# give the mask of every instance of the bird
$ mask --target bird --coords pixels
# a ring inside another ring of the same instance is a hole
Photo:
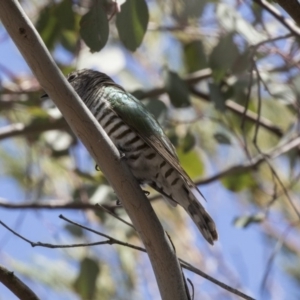
[[[174,147],[158,122],[155,118],[140,101],[115,82],[107,75],[101,72],[89,69],[83,69],[74,71],[67,75],[67,79],[82,100],[103,128],[116,147],[124,158],[134,176],[141,185],[147,184],[162,195],[173,207],[178,204],[184,208],[206,240],[212,245],[218,238],[215,222],[213,220],[199,201],[203,196],[195,184],[181,166]]]

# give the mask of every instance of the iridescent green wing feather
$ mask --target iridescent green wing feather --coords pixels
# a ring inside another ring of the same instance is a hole
[[[157,151],[173,168],[179,172],[186,181],[190,187],[194,188],[200,192],[197,187],[180,165],[179,161],[173,146],[157,121],[135,97],[128,93],[112,87],[105,87],[110,90],[109,92],[109,101],[114,112],[133,130],[138,133],[141,138],[151,147]]]

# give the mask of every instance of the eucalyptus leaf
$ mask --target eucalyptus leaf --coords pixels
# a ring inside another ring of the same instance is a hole
[[[191,42],[184,45],[184,59],[186,67],[188,72],[194,72],[198,70],[203,69],[207,67],[207,59],[202,42],[200,40],[196,40]]]
[[[121,12],[117,14],[116,20],[116,24],[120,39],[126,48],[131,51],[135,51],[140,45],[143,39],[146,32],[149,19],[149,14],[147,5],[144,0],[127,0],[121,7]]]
[[[207,2],[207,0],[200,0],[202,1],[196,0],[178,0],[172,2],[172,16],[180,23],[185,23],[187,22],[189,18],[199,18],[203,12],[205,6]]]
[[[157,99],[150,99],[145,102],[144,100],[143,102],[149,112],[161,123],[162,123],[165,117],[167,109],[166,105],[161,101]]]
[[[235,192],[239,192],[243,190],[252,188],[252,187],[256,186],[256,183],[251,174],[252,173],[238,173],[240,174],[229,175],[221,179],[222,184],[228,189]]]
[[[82,299],[90,299],[88,300],[98,299],[95,294],[96,286],[96,281],[100,271],[100,269],[97,261],[91,258],[87,257],[81,261],[80,266],[80,270],[78,275],[76,279],[73,284],[73,287],[76,292],[81,298]]]
[[[46,6],[41,12],[37,21],[36,26],[37,31],[38,31],[42,38],[48,49],[51,50],[54,48],[56,42],[60,35],[59,24],[56,18],[55,17],[55,7],[56,6],[52,5],[50,6]]]
[[[186,83],[180,78],[178,74],[172,71],[167,70],[164,72],[165,86],[166,90],[174,107],[179,108],[187,107],[190,106],[190,100],[188,87]]]
[[[226,99],[224,96],[224,95],[221,90],[220,86],[214,83],[209,83],[210,98],[214,103],[217,110],[221,111],[225,111],[226,107],[225,103]]]
[[[66,230],[71,234],[76,237],[82,237],[84,235],[83,232],[82,228],[79,227],[71,224],[66,224],[65,227]]]
[[[75,16],[72,7],[72,1],[68,0],[62,0],[56,7],[55,12],[55,16],[61,28],[61,29],[74,30],[75,22]]]
[[[202,175],[203,175],[204,169],[204,165],[200,155],[199,154],[195,149],[188,152],[184,152],[182,148],[178,148],[177,150],[177,154],[179,158],[180,162],[182,166],[189,176],[193,179],[198,178]]]
[[[218,132],[214,134],[214,138],[216,139],[218,143],[223,144],[225,144],[230,145],[231,143],[231,141],[229,137],[223,133]]]
[[[72,53],[76,50],[77,42],[77,35],[74,31],[68,30],[62,30],[60,38],[62,46],[67,50]]]
[[[80,24],[80,34],[86,45],[90,48],[91,52],[100,51],[105,45],[108,39],[109,31],[109,26],[107,16],[104,8],[104,4],[103,0],[94,0],[93,5],[89,11],[89,12],[84,15],[81,19]]]
[[[189,130],[183,140],[182,149],[183,152],[186,153],[192,150],[194,147],[196,143],[196,140],[194,135],[193,135]]]
[[[209,65],[213,72],[213,76],[216,82],[220,82],[224,77],[228,71],[228,70],[232,68],[236,61],[239,56],[239,52],[238,48],[233,39],[233,32],[220,38],[219,42],[213,49],[210,55],[209,60]]]

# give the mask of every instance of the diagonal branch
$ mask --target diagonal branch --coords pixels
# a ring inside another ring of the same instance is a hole
[[[277,0],[276,2],[290,15],[297,24],[300,24],[300,5],[299,1],[295,0]]]
[[[300,37],[300,30],[291,20],[287,19],[271,4],[268,1],[264,0],[253,0],[256,4],[260,6],[267,11],[285,27],[298,38]],[[283,2],[291,2],[296,0],[288,0],[286,1],[280,1]]]
[[[269,159],[273,159],[294,149],[300,146],[300,136],[294,138],[282,145],[274,148],[267,153],[265,154],[259,154],[255,157],[250,160],[252,161],[245,162],[245,163],[233,166],[226,169],[217,174],[207,178],[198,181],[197,184],[200,185],[206,184],[214,181],[229,175],[233,175],[239,173],[248,171],[257,168],[261,163],[265,161],[266,157]]]
[[[283,130],[279,127],[274,124],[269,120],[267,118],[261,117],[260,116],[259,125],[262,127],[273,133],[279,137],[283,137]],[[238,115],[243,116],[245,108],[237,103],[229,99],[225,101],[225,104],[226,108]],[[210,101],[210,96],[207,94],[199,91],[195,88],[190,86],[190,90],[192,94],[207,101]],[[251,111],[247,110],[245,113],[244,118],[249,121],[253,122],[257,122],[257,114]]]
[[[0,17],[3,25],[6,29],[42,86],[60,110],[73,131],[80,139],[103,171],[122,203],[132,221],[146,248],[154,271],[162,299],[166,300],[187,299],[183,278],[178,260],[162,227],[149,202],[130,171],[127,165],[120,157],[119,153],[98,122],[79,97],[55,64],[37,32],[17,0],[0,1]]]
[[[26,300],[39,300],[39,299],[33,291],[24,283],[12,272],[0,265],[0,282],[4,285],[14,294],[19,298],[17,299]]]

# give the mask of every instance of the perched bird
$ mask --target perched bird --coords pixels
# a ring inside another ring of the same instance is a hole
[[[147,184],[163,195],[165,199],[174,206],[178,204],[182,206],[190,216],[206,240],[211,244],[218,238],[215,223],[198,200],[202,195],[194,183],[180,165],[177,155],[173,146],[161,127],[152,114],[147,111],[143,104],[117,84],[109,77],[105,74],[94,70],[83,69],[70,73],[67,78],[70,83],[100,124],[120,152],[124,157],[133,174],[140,184]]]

